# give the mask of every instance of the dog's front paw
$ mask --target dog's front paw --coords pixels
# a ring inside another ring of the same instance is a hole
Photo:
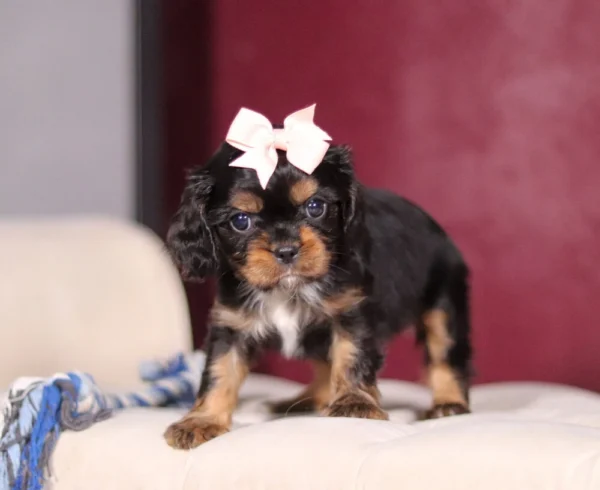
[[[436,419],[450,416],[467,414],[471,412],[468,407],[460,403],[442,403],[434,405],[430,410],[425,413],[425,419]]]
[[[208,418],[188,416],[173,424],[168,427],[164,435],[165,439],[170,446],[176,449],[182,449],[186,450],[194,448],[228,431],[228,427],[218,423]]]
[[[331,417],[343,417],[362,418],[380,420],[389,420],[388,414],[384,411],[368,396],[358,393],[347,393],[332,402],[330,406],[325,409],[324,415]]]

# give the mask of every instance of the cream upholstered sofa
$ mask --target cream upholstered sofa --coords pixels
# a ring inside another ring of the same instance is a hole
[[[190,452],[174,451],[163,442],[161,434],[183,411],[176,409],[135,409],[123,411],[83,432],[62,433],[52,459],[53,474],[48,486],[57,490],[206,489],[340,490],[353,489],[469,490],[600,489],[600,395],[564,386],[530,383],[501,384],[475,387],[472,395],[475,414],[434,421],[415,422],[415,410],[429,406],[429,392],[421,386],[390,380],[382,380],[383,401],[392,414],[390,422],[302,416],[271,421],[263,400],[293,395],[299,386],[281,379],[252,375],[244,387],[235,421],[235,430]],[[58,371],[77,369],[89,371],[106,390],[132,389],[138,386],[137,364],[142,360],[165,356],[191,348],[190,327],[183,288],[157,237],[135,226],[101,218],[0,222],[0,392],[16,377],[25,375],[46,376]]]

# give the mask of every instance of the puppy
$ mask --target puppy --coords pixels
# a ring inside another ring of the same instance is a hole
[[[410,202],[391,193],[362,186],[355,178],[351,150],[345,146],[329,146],[320,164],[309,174],[292,165],[285,150],[272,150],[278,162],[264,189],[254,169],[231,166],[244,152],[225,142],[203,167],[192,170],[167,236],[167,245],[184,278],[198,281],[214,275],[218,279],[216,299],[212,308],[206,347],[207,357],[197,401],[190,412],[166,430],[165,439],[174,448],[190,449],[229,430],[239,388],[253,363],[263,349],[278,349],[288,357],[307,359],[314,367],[314,380],[297,398],[273,404],[275,412],[318,410],[326,416],[388,419],[380,406],[376,378],[383,362],[385,346],[395,334],[414,325],[418,338],[425,345],[428,380],[433,392],[433,405],[427,416],[432,418],[467,413],[471,352],[470,338],[468,268],[456,245],[430,216]]]

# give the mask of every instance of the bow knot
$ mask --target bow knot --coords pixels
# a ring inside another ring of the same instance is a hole
[[[286,151],[287,151],[288,147],[288,143],[286,135],[285,130],[281,129],[274,129],[273,132],[274,137],[273,142],[276,149],[280,149]]]
[[[310,175],[320,163],[325,155],[329,146],[330,136],[313,123],[316,104],[291,114],[285,118],[283,129],[274,129],[266,117],[243,107],[238,113],[231,125],[226,138],[226,142],[245,153],[231,163],[230,166],[253,169],[257,171],[257,176],[262,187],[266,188],[268,182],[275,170],[278,160],[277,149],[286,151],[287,159],[290,163]]]

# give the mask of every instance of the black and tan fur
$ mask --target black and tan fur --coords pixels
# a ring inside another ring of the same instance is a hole
[[[242,153],[224,143],[205,166],[192,171],[168,236],[169,248],[184,277],[193,281],[216,275],[218,286],[207,343],[207,363],[195,406],[183,419],[168,428],[165,437],[171,446],[188,450],[228,430],[241,383],[262,350],[275,347],[290,357],[304,358],[312,363],[316,378],[297,398],[272,404],[275,412],[318,410],[328,416],[388,419],[380,405],[376,379],[383,362],[385,345],[395,334],[413,325],[426,348],[426,361],[434,402],[428,417],[438,417],[468,412],[468,392],[471,351],[469,335],[468,269],[459,251],[440,226],[420,208],[395,194],[363,187],[355,178],[349,148],[333,145],[312,175],[307,175],[287,162],[285,153],[279,150],[279,163],[266,189],[260,187],[254,171],[227,165]],[[231,219],[244,212],[252,223],[250,229],[236,232]],[[311,217],[307,208],[324,204],[323,216]]]

